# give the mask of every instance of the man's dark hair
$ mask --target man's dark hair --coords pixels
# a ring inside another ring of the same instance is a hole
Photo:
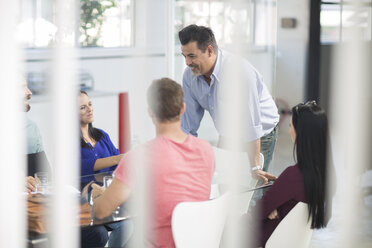
[[[182,88],[179,84],[172,80],[168,78],[163,78],[156,80],[154,80],[148,89],[147,94],[147,100],[149,107],[157,119],[161,122],[172,121],[176,121],[180,119],[180,112],[183,105],[183,92]]]
[[[198,48],[204,53],[209,45],[213,47],[215,55],[216,54],[218,54],[218,47],[213,32],[210,28],[203,26],[198,26],[194,24],[193,24],[184,28],[178,33],[180,42],[183,46],[188,44],[190,42],[196,41],[197,43]]]

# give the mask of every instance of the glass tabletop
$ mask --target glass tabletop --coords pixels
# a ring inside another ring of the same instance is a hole
[[[95,183],[102,186],[104,181],[104,178],[108,176],[112,176],[113,171],[108,171],[89,175],[80,176],[80,191],[74,188],[74,192],[79,199],[80,207],[79,215],[76,217],[80,218],[80,227],[85,228],[91,226],[108,224],[110,223],[122,221],[131,217],[127,210],[126,204],[125,203],[120,206],[109,216],[103,219],[97,219],[92,211],[91,190],[90,184]],[[53,189],[44,194],[37,193],[35,194],[29,194],[27,197],[27,206],[28,228],[31,233],[35,233],[44,234],[49,232],[46,224],[46,221],[51,213],[50,209],[53,203]]]
[[[80,177],[80,190],[81,190],[88,184],[93,181],[95,183],[101,186],[103,186],[103,178],[106,176],[113,176],[113,172],[115,171],[106,171],[104,172],[96,173],[94,174],[84,175]]]
[[[80,210],[79,214],[80,222],[80,227],[85,228],[97,225],[103,225],[121,221],[134,217],[128,211],[128,203],[124,203],[120,206],[109,216],[103,219],[96,219],[92,210],[91,189],[92,189],[90,185],[93,183],[103,186],[105,177],[109,176],[113,177],[113,171],[106,171],[104,172],[80,176],[80,193],[76,194],[79,198],[80,204]],[[28,209],[27,207],[29,228],[30,232],[42,233],[46,233],[49,231],[44,226],[39,216],[45,217],[45,213],[51,212],[48,209],[53,201],[49,194],[44,195],[38,194],[28,195]],[[245,188],[246,187],[240,189],[241,192],[247,192],[269,187],[274,183],[270,181],[269,183],[257,185],[255,187]],[[39,228],[33,229],[32,227],[36,226]]]
[[[274,182],[275,181],[269,181],[265,183],[262,181],[260,182],[255,186],[251,188],[243,188],[241,191],[241,193],[247,192],[254,191],[261,189],[267,188],[272,186]]]
[[[80,185],[82,192],[87,190],[87,195],[82,197],[82,203],[88,203],[92,207],[91,189],[90,184],[95,183],[101,186],[104,186],[105,177],[113,177],[113,171],[108,171],[104,172],[87,175],[81,176]],[[124,203],[116,209],[111,215],[103,219],[99,219],[95,218],[94,214],[91,210],[91,222],[89,223],[85,222],[80,224],[82,227],[89,226],[107,224],[120,221],[127,219],[131,217],[127,210],[126,203]]]
[[[80,228],[84,229],[98,225],[104,225],[125,220],[134,217],[129,214],[125,203],[120,206],[109,216],[103,219],[96,219],[92,210],[92,205],[90,200],[91,196],[91,187],[87,185],[91,183],[93,182],[103,187],[104,177],[113,175],[113,170],[99,173],[88,175],[80,176],[80,191],[77,195],[80,203],[80,209],[78,218],[80,219]],[[29,194],[27,197],[28,236],[27,241],[30,247],[44,245],[43,247],[47,247],[49,243],[49,231],[46,223],[52,202],[51,194],[53,194],[53,189],[47,194]],[[87,188],[87,195],[81,194],[86,186]],[[79,192],[76,188],[75,192]]]

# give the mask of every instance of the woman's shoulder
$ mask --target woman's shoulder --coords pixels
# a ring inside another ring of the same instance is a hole
[[[94,128],[96,131],[101,133],[103,137],[109,138],[109,137],[108,133],[103,130],[104,129]]]
[[[295,189],[294,185],[297,185],[303,181],[301,173],[297,165],[292,165],[294,166],[288,166],[279,176],[275,181],[274,184],[276,186],[282,185],[286,185],[285,187],[292,189]]]
[[[297,165],[298,164],[290,166],[289,166],[282,172],[280,176],[282,177],[286,176],[285,177],[293,178],[293,176],[295,176],[300,175],[300,171]]]
[[[103,143],[111,142],[111,140],[109,134],[103,130],[98,128],[94,128],[94,132],[96,133],[95,138],[97,142],[105,142]]]
[[[94,129],[95,130],[102,133],[102,134],[106,134],[107,136],[107,134],[104,130],[99,128],[93,127]]]

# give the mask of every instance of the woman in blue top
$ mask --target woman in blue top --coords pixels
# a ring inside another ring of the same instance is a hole
[[[80,91],[79,101],[80,105],[80,118],[81,140],[81,176],[97,173],[110,171],[114,170],[122,157],[122,154],[120,154],[118,149],[114,146],[110,139],[108,134],[102,130],[93,127],[92,122],[94,121],[93,108],[92,104],[90,99],[85,91]]]
[[[94,128],[92,124],[94,119],[92,103],[89,97],[85,91],[80,91],[79,101],[80,107],[81,151],[81,176],[97,173],[111,171],[115,169],[123,155],[119,151],[113,144],[107,133],[100,129]],[[108,243],[108,247],[122,247],[127,243],[133,232],[133,222],[127,219],[126,221],[104,225],[111,230],[111,232]]]

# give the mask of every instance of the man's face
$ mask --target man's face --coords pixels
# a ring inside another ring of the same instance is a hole
[[[187,44],[182,46],[181,48],[182,52],[182,54],[185,58],[186,65],[191,68],[193,75],[197,76],[211,74],[213,67],[214,64],[213,49],[210,45],[208,47],[204,53],[198,48],[197,43],[196,41],[192,41]]]
[[[27,84],[28,83],[24,82],[22,88],[23,86],[24,94],[24,98],[25,112],[28,112],[30,109],[31,108],[28,102],[31,98],[32,93],[28,87],[27,88]]]

